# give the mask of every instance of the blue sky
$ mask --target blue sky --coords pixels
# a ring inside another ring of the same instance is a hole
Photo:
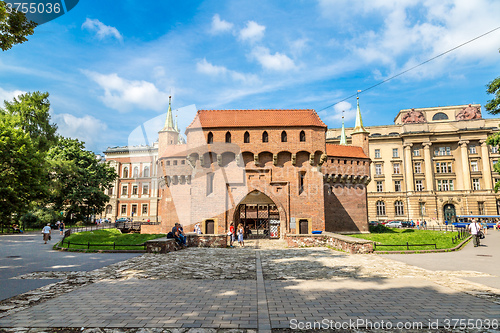
[[[340,127],[342,110],[346,111],[346,126],[352,126],[354,121],[355,97],[332,107],[328,106],[432,57],[500,26],[500,2],[496,0],[380,0],[360,1],[334,0],[260,1],[218,0],[214,1],[82,0],[72,11],[53,21],[39,26],[29,41],[0,54],[0,99],[10,99],[18,93],[37,90],[50,92],[52,119],[58,125],[60,134],[81,139],[87,143],[87,148],[99,153],[111,146],[145,143],[135,135],[143,125],[151,142],[163,123],[170,93],[182,130],[191,122],[197,109],[298,108],[314,108],[329,127]],[[365,126],[391,124],[400,109],[479,103],[483,105],[492,97],[486,94],[486,84],[500,74],[500,30],[486,36],[376,88],[361,93],[360,100]]]

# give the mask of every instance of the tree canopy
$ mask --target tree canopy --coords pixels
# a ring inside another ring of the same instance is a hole
[[[24,13],[15,11],[8,12],[7,4],[3,1],[0,1],[0,49],[4,51],[9,50],[13,45],[22,43],[28,41],[27,36],[32,35],[37,24],[32,21],[28,21]]]

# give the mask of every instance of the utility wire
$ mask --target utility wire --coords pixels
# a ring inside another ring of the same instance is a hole
[[[457,46],[427,60],[406,70],[386,79],[375,84],[367,88],[362,90],[358,90],[358,92],[347,97],[318,111],[319,112],[327,109],[349,99],[374,88],[387,82],[406,73],[427,63],[433,60],[453,51],[480,38],[481,38],[495,31],[500,29],[500,26],[483,34],[472,39]]]

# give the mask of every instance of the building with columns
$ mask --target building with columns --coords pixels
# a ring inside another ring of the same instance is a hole
[[[372,163],[370,172],[373,181],[368,185],[368,213],[370,221],[405,220],[435,222],[454,221],[457,215],[477,214],[484,215],[500,215],[500,194],[494,193],[494,183],[500,179],[500,175],[493,170],[493,166],[500,158],[497,148],[486,145],[486,138],[498,130],[500,119],[483,119],[481,113],[481,105],[464,105],[401,110],[396,116],[393,125],[367,127],[370,143],[369,152]],[[335,143],[341,140],[341,129],[328,129],[327,142]],[[352,130],[347,129],[348,136]]]

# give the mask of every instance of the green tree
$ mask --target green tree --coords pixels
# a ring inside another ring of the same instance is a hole
[[[85,150],[83,143],[75,139],[64,138],[60,137],[56,145],[51,148],[48,153],[48,160],[51,167],[51,171],[50,175],[52,182],[50,200],[53,204],[54,211],[66,211],[66,218],[71,214],[88,217],[93,214],[97,214],[103,211],[105,204],[109,201],[109,197],[103,191],[109,188],[117,177],[114,168],[110,167],[108,163],[100,163],[93,152]]]
[[[4,101],[4,110],[0,109],[0,112],[8,116],[15,126],[21,128],[24,132],[28,133],[36,145],[38,150],[45,153],[56,141],[56,134],[57,126],[50,123],[50,103],[48,99],[49,92],[42,93],[38,91],[36,92],[23,94],[14,98],[12,102]]]
[[[3,227],[11,224],[14,216],[20,217],[29,210],[33,202],[41,200],[45,193],[45,179],[46,175],[44,165],[44,155],[38,151],[30,136],[21,129],[15,127],[7,120],[6,116],[0,119],[0,220]]]
[[[487,85],[487,93],[495,95],[493,99],[487,102],[485,109],[491,114],[495,115],[500,113],[500,77],[496,78]],[[490,145],[500,147],[500,132],[498,132],[488,137],[487,142]],[[493,168],[495,172],[500,172],[500,164],[496,163]],[[495,184],[494,189],[497,193],[500,188],[500,181]]]
[[[11,49],[13,45],[22,43],[28,41],[27,36],[32,35],[37,24],[32,21],[28,21],[24,13],[15,11],[9,12],[7,5],[4,1],[0,1],[0,49],[4,51]]]

